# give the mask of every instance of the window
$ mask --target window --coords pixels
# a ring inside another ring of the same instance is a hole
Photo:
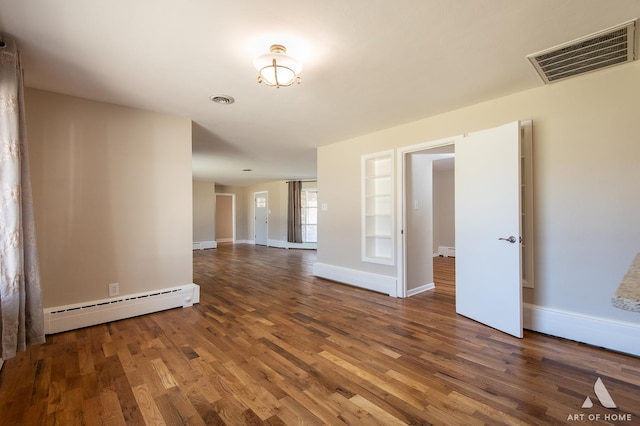
[[[301,197],[301,221],[303,242],[313,243],[317,243],[317,189],[312,189],[308,188],[302,190]]]

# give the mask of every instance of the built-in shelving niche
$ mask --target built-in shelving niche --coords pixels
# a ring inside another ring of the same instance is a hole
[[[394,265],[394,151],[389,151],[382,152],[363,156],[361,165],[362,179],[362,261],[391,265]]]

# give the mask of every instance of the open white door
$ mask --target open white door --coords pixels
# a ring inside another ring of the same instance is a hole
[[[520,183],[520,122],[514,122],[500,127],[470,134],[456,142],[455,151],[456,164],[455,172],[456,306],[457,313],[520,338],[523,336],[522,315],[521,258],[520,238],[521,234],[520,203],[521,190]]]

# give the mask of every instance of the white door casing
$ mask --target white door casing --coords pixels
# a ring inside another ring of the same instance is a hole
[[[410,184],[411,176],[407,176],[408,170],[407,162],[409,157],[417,153],[429,153],[432,159],[448,158],[454,150],[448,147],[455,146],[455,142],[462,136],[454,136],[446,138],[435,140],[405,147],[399,148],[397,152],[397,192],[399,195],[399,201],[397,204],[397,217],[401,219],[397,223],[397,245],[398,271],[396,283],[397,287],[395,297],[410,297],[407,288],[408,252],[406,233],[411,231],[408,226],[407,215],[407,210],[411,200],[408,198],[407,189]],[[449,152],[449,154],[441,155],[443,150]]]

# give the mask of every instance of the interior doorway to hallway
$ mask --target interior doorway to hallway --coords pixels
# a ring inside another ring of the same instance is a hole
[[[408,297],[435,288],[433,256],[455,256],[455,210],[454,199],[455,191],[454,174],[455,160],[453,142],[444,145],[433,147],[419,147],[402,153],[402,196],[400,216],[403,224],[402,235],[401,278],[402,285],[398,292],[399,297]]]

